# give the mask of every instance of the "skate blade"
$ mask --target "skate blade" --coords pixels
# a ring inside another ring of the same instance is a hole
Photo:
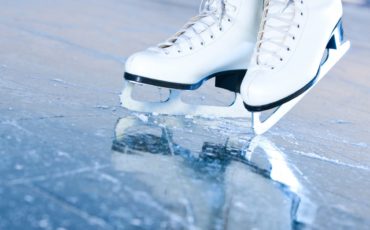
[[[328,49],[329,54],[328,58],[325,63],[321,65],[319,73],[313,85],[308,89],[304,93],[290,101],[278,107],[267,119],[263,120],[262,117],[262,112],[252,112],[252,126],[253,130],[256,135],[261,135],[268,131],[272,127],[300,101],[303,99],[303,98],[329,71],[347,52],[351,46],[349,40],[336,49]]]
[[[210,117],[218,117],[233,118],[242,117],[251,118],[251,113],[245,109],[241,95],[237,93],[233,102],[228,106],[200,105],[194,104],[190,104],[186,102],[182,99],[181,95],[183,91],[179,90],[169,89],[169,96],[167,100],[159,102],[152,102],[142,101],[136,100],[132,97],[134,88],[136,83],[131,82],[125,80],[125,84],[124,88],[120,97],[121,101],[121,105],[125,108],[132,111],[150,113],[156,114],[175,115],[183,115]]]

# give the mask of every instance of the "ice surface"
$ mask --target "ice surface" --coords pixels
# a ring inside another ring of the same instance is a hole
[[[188,18],[196,13],[199,1],[154,0],[58,1],[31,0],[27,1],[1,0],[0,14],[0,229],[288,229],[367,229],[370,224],[370,118],[370,82],[368,77],[370,50],[368,43],[369,28],[366,24],[370,17],[369,8],[360,7],[365,1],[346,4],[344,21],[347,35],[352,41],[353,49],[303,101],[263,138],[253,138],[244,119],[221,120],[191,117],[177,117],[131,113],[119,107],[119,96],[122,85],[123,64],[130,53],[162,41],[183,25]]]

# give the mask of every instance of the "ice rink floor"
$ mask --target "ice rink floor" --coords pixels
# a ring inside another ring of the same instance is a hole
[[[281,122],[263,137],[253,138],[246,119],[219,119],[144,115],[130,112],[120,107],[119,97],[126,58],[132,53],[162,41],[178,30],[189,18],[197,13],[199,0],[58,0],[54,1],[36,0],[0,0],[0,230],[26,229],[230,229],[370,229],[370,42],[370,11],[365,1],[346,1],[344,19],[345,33],[352,43],[351,51]],[[210,98],[221,98],[219,93]]]

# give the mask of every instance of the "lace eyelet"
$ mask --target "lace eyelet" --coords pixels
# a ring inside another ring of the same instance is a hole
[[[179,53],[181,53],[181,50],[176,51]]]
[[[219,27],[219,31],[223,31],[223,28],[221,27]]]
[[[189,47],[189,50],[193,50],[193,47]]]
[[[212,39],[214,39],[214,36],[212,35],[209,37]]]
[[[228,22],[231,22],[231,20],[232,19],[228,18]]]
[[[204,42],[201,42],[200,45],[203,46],[204,46]]]

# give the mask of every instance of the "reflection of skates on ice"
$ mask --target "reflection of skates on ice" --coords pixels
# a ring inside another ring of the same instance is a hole
[[[115,137],[112,148],[113,150],[112,161],[116,169],[129,173],[131,180],[142,186],[140,190],[131,190],[139,194],[150,192],[151,202],[142,202],[150,208],[150,204],[154,203],[158,206],[162,206],[167,213],[168,206],[172,214],[162,219],[157,219],[158,222],[169,222],[168,228],[177,229],[183,226],[190,229],[221,229],[238,229],[242,226],[254,227],[264,229],[276,228],[281,229],[289,229],[291,225],[300,223],[309,224],[314,219],[315,207],[310,201],[306,190],[292,164],[284,153],[279,148],[266,138],[259,136],[252,139],[252,141],[245,140],[241,142],[238,134],[233,135],[227,134],[222,138],[216,138],[216,134],[204,129],[204,125],[200,125],[194,129],[200,128],[204,136],[194,138],[196,134],[192,133],[188,138],[199,140],[199,145],[187,147],[186,138],[188,129],[181,118],[173,117],[162,119],[158,117],[150,118],[148,122],[143,122],[139,119],[134,117],[126,117],[119,120],[116,126]],[[124,186],[136,188],[137,184],[127,184]],[[190,208],[184,213],[184,207]],[[175,124],[177,128],[171,129]]]
[[[199,15],[191,20],[185,27],[166,42],[155,47],[132,55],[126,63],[125,86],[121,96],[122,105],[126,108],[136,111],[178,115],[209,115],[221,117],[248,117],[252,114],[252,126],[255,134],[262,134],[274,125],[318,83],[349,49],[351,43],[344,41],[342,22],[342,5],[341,0],[235,0],[205,0]],[[184,103],[181,94],[183,90],[196,90],[206,81],[215,77],[216,87],[235,92],[235,100],[227,107]],[[171,89],[168,97],[162,98],[160,102],[148,102],[135,100],[132,96],[134,87],[139,84]],[[262,119],[263,112],[272,110],[267,119]],[[260,30],[257,37],[258,24],[261,20]]]
[[[199,15],[191,19],[181,30],[164,43],[133,55],[126,61],[125,76],[125,86],[121,96],[122,107],[135,111],[177,115],[209,115],[223,117],[241,117],[250,116],[249,112],[245,110],[242,99],[239,93],[242,80],[246,72],[247,66],[254,49],[257,33],[262,11],[262,0],[204,0]],[[235,92],[235,100],[228,106],[204,105],[191,104],[183,101],[181,93],[185,90],[196,90],[206,81],[214,78],[216,87]],[[170,94],[159,102],[138,101],[132,97],[132,93],[138,84],[150,85],[170,89]]]
[[[318,83],[349,49],[350,43],[344,41],[342,24],[341,20],[342,14],[342,7],[341,0],[310,0],[306,1],[296,0],[283,1],[275,0],[265,1],[263,18],[261,24],[257,46],[248,72],[243,82],[241,91],[247,109],[252,112],[252,123],[255,133],[260,134],[264,133],[274,125]],[[262,112],[275,109],[267,120],[261,120]]]

